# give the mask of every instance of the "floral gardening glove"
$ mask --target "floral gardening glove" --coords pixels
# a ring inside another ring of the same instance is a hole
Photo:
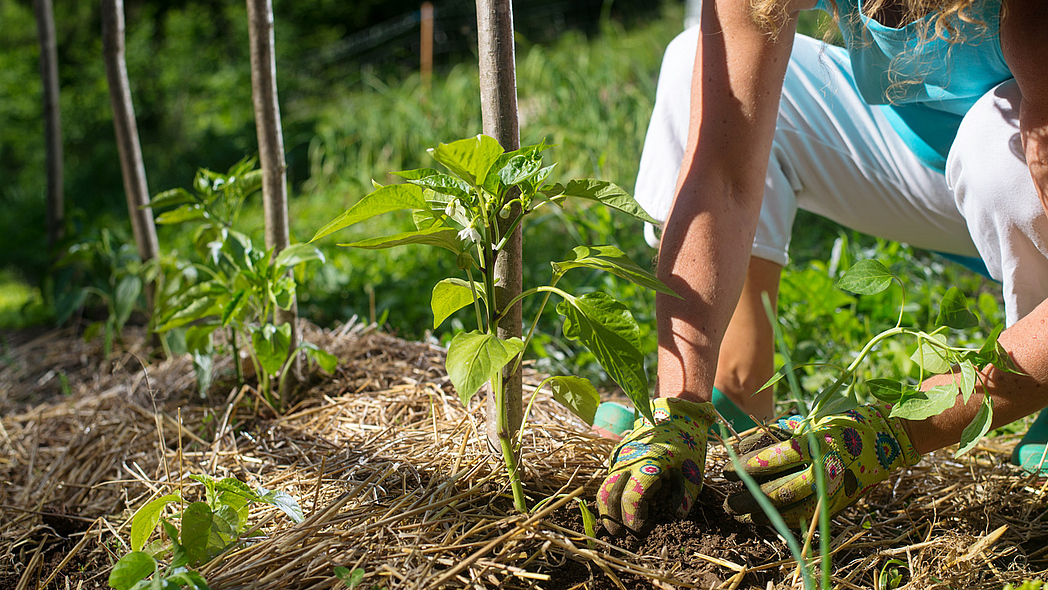
[[[674,398],[662,398],[652,401],[654,425],[644,418],[639,418],[610,456],[609,472],[597,496],[597,503],[605,528],[614,535],[622,534],[624,527],[638,534],[645,534],[652,523],[651,517],[662,511],[671,512],[679,518],[686,516],[702,484],[707,444],[707,431],[716,418],[711,403],[697,403]]]
[[[898,418],[890,418],[891,404],[877,403],[816,420],[811,426],[824,465],[828,508],[831,516],[846,508],[877,484],[887,479],[890,472],[898,468],[916,464],[921,458],[910,441]],[[779,421],[779,427],[750,436],[739,444],[740,461],[745,471],[754,478],[788,525],[800,528],[815,515],[818,498],[813,459],[807,432],[798,417]],[[766,524],[771,523],[748,489],[728,496],[725,502],[726,509],[740,520]],[[740,479],[732,463],[725,467],[724,477],[731,480]]]

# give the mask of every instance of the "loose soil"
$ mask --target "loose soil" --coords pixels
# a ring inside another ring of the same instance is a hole
[[[188,358],[159,359],[141,331],[129,330],[119,351],[103,360],[100,342],[83,342],[76,330],[0,334],[0,583],[0,588],[105,588],[112,562],[128,551],[129,516],[150,499],[178,488],[190,500],[202,492],[187,476],[199,472],[288,492],[300,502],[307,520],[296,525],[274,508],[257,507],[249,519],[263,535],[200,568],[212,588],[344,588],[333,572],[336,566],[365,569],[363,588],[541,588],[545,589],[800,588],[799,569],[785,543],[772,529],[735,522],[721,507],[732,487],[719,473],[727,457],[718,446],[710,449],[705,486],[687,519],[662,518],[646,537],[612,537],[598,525],[595,538],[586,537],[580,500],[591,510],[613,442],[589,434],[587,428],[541,391],[524,432],[523,476],[533,513],[514,514],[500,463],[483,442],[482,395],[468,411],[461,407],[443,369],[443,350],[431,344],[405,341],[354,323],[328,331],[307,327],[306,338],[335,353],[341,361],[334,375],[310,373],[294,395],[295,404],[277,415],[248,387],[235,387],[227,358],[215,363],[220,378],[205,400],[199,397]],[[972,453],[955,460],[949,451],[936,453],[875,489],[865,500],[834,519],[832,530],[832,585],[843,588],[881,588],[884,569],[897,568],[906,588],[1002,588],[1005,583],[1048,578],[1048,482],[1019,472],[1006,461],[1014,438],[985,439]],[[528,395],[543,376],[525,372],[525,390]]]

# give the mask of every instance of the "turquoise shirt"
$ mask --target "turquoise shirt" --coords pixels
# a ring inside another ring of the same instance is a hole
[[[849,53],[856,85],[864,100],[871,105],[880,105],[892,125],[917,156],[931,167],[944,171],[946,159],[963,116],[980,97],[1000,83],[1013,77],[1002,55],[999,37],[1001,0],[976,0],[967,13],[976,23],[953,19],[955,43],[937,36],[927,23],[938,15],[932,15],[898,29],[885,26],[863,14],[861,10],[863,0],[836,0],[839,26]],[[829,0],[819,0],[817,8],[832,13]]]

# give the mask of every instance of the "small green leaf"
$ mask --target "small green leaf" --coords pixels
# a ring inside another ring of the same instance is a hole
[[[595,179],[571,180],[567,186],[557,184],[542,192],[549,197],[565,196],[597,201],[609,207],[623,212],[648,223],[656,224],[660,223],[646,212],[629,193],[613,183]]]
[[[958,392],[956,386],[952,385],[935,386],[929,390],[915,392],[893,407],[890,416],[904,418],[910,420],[923,420],[938,415],[955,405]]]
[[[418,169],[396,172],[392,174],[405,178],[411,183],[447,196],[468,200],[471,189],[470,185],[459,178],[443,173],[431,168]]]
[[[449,317],[455,312],[473,303],[474,299],[473,292],[468,282],[458,278],[450,278],[439,281],[433,288],[431,300],[431,307],[434,318],[433,329],[437,328]],[[483,285],[476,283],[478,297],[483,298]]]
[[[534,177],[542,169],[542,160],[540,156],[534,155],[525,155],[520,154],[510,157],[506,163],[497,171],[497,176],[504,186],[513,186]]]
[[[289,246],[280,251],[275,260],[278,275],[283,269],[296,266],[302,263],[317,260],[324,264],[325,258],[322,252],[316,247],[309,244],[302,243],[298,243]]]
[[[583,522],[584,532],[589,537],[596,537],[596,519],[592,512],[589,509],[585,501],[580,498],[576,498],[579,507]],[[593,549],[595,549],[595,541],[592,539],[587,539],[587,544]]]
[[[180,542],[188,557],[190,564],[199,564],[206,556],[213,518],[212,509],[205,502],[194,502],[187,507],[183,513],[181,522],[182,528],[180,536]]]
[[[970,360],[964,360],[959,363],[959,388],[965,404],[967,404],[977,385],[978,379],[978,373],[976,368]]]
[[[497,374],[508,363],[523,351],[523,341],[519,338],[503,340],[492,334],[486,334],[479,331],[461,332],[454,337],[449,345],[446,360],[446,366],[449,377],[458,392],[463,405],[467,406],[474,394]]]
[[[899,403],[907,394],[911,394],[919,390],[897,380],[877,378],[879,379],[869,379],[865,383],[871,394],[879,400],[894,404]]]
[[[478,135],[474,137],[455,141],[449,144],[440,144],[429,152],[433,157],[457,176],[475,186],[482,185],[491,167],[503,153],[504,149],[495,138],[484,135]]]
[[[200,205],[194,204],[187,204],[171,211],[166,212],[156,217],[155,224],[165,225],[182,223],[192,221],[197,221],[206,219],[206,214],[204,210]]]
[[[256,502],[262,501],[261,497],[245,483],[234,477],[227,477],[215,482],[215,488],[216,492],[226,492],[241,496],[249,501]]]
[[[286,492],[278,490],[269,491],[264,488],[260,488],[256,491],[261,501],[273,505],[285,513],[293,522],[299,523],[305,519],[302,510],[296,500]]]
[[[252,346],[257,358],[263,369],[270,375],[274,375],[278,373],[289,356],[290,350],[290,344],[291,328],[290,324],[286,323],[278,327],[271,324],[267,324],[259,328],[252,328],[251,332]]]
[[[918,348],[911,356],[911,360],[928,373],[935,374],[945,373],[950,370],[950,361],[947,351],[943,348],[947,342],[944,334],[922,334],[918,342]]]
[[[569,269],[582,267],[603,270],[630,281],[636,284],[656,291],[675,296],[680,297],[651,273],[638,266],[623,253],[619,248],[609,245],[602,246],[580,246],[573,249],[574,256],[564,261],[551,263],[556,273],[563,274]]]
[[[394,235],[367,239],[351,243],[340,243],[338,246],[367,249],[384,249],[404,245],[420,244],[440,247],[457,254],[464,250],[457,236],[457,231],[446,226],[400,233]]]
[[[603,292],[593,292],[580,297],[569,296],[557,306],[557,312],[564,317],[564,333],[567,338],[580,341],[594,354],[601,365],[622,388],[638,408],[652,421],[647,378],[644,368],[644,357],[640,349],[640,330],[636,321],[625,306]]]
[[[194,203],[196,200],[191,193],[182,188],[177,188],[165,191],[155,195],[148,204],[140,208],[150,208],[159,209]]]
[[[239,313],[245,306],[247,302],[245,289],[241,289],[234,293],[228,304],[226,304],[222,314],[220,325],[226,328],[232,320],[237,317]]]
[[[167,579],[174,583],[178,588],[183,586],[194,590],[210,590],[204,577],[198,572],[181,567],[177,568],[173,568],[168,572]]]
[[[118,283],[115,290],[114,303],[115,318],[117,329],[121,328],[127,322],[142,291],[142,280],[137,276],[125,276]]]
[[[351,590],[355,589],[361,583],[366,572],[361,568],[356,568],[351,571],[349,569],[342,566],[338,566],[334,568],[334,572],[337,578],[344,582],[347,587]]]
[[[131,538],[131,547],[133,551],[140,551],[154,531],[164,507],[171,502],[177,502],[182,498],[177,494],[169,494],[153,500],[140,508],[132,517]]]
[[[154,558],[148,554],[140,551],[134,551],[122,557],[114,566],[108,579],[108,584],[116,590],[130,590],[133,586],[153,573],[157,570],[157,564]]]
[[[359,222],[384,213],[405,209],[423,209],[427,207],[422,188],[413,184],[396,184],[382,187],[364,197],[337,218],[320,229],[309,242],[313,242],[334,232]]]
[[[973,448],[990,429],[993,421],[993,401],[991,396],[985,396],[979,411],[970,424],[963,430],[959,448],[954,455],[955,458],[960,456],[966,453]]]
[[[940,306],[939,313],[936,320],[936,326],[946,326],[955,329],[966,329],[978,326],[979,321],[976,315],[970,310],[967,298],[955,287],[951,286],[943,297]]]
[[[311,343],[303,342],[299,347],[311,361],[316,363],[327,373],[333,373],[338,364],[338,358],[334,355],[322,349]]]
[[[553,397],[559,402],[588,424],[592,426],[600,400],[600,394],[588,379],[570,376],[553,376],[548,379],[551,386]]]
[[[859,261],[843,273],[837,284],[837,288],[862,295],[870,295],[878,293],[888,288],[894,277],[888,269],[880,262],[870,259]]]

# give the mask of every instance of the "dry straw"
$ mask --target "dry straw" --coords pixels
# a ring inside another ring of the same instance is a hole
[[[794,560],[748,563],[730,544],[684,555],[674,547],[648,552],[629,550],[610,538],[588,539],[582,532],[576,498],[593,499],[612,443],[589,435],[583,425],[541,392],[523,436],[524,483],[533,501],[553,497],[530,515],[513,514],[499,458],[490,454],[481,437],[480,408],[461,409],[443,370],[442,348],[406,342],[353,323],[334,331],[308,330],[308,337],[343,359],[334,377],[314,378],[307,398],[281,417],[267,416],[251,389],[234,389],[210,406],[195,398],[191,366],[182,358],[140,365],[147,355],[140,347],[102,364],[98,344],[85,344],[68,331],[13,342],[0,375],[0,588],[104,588],[111,563],[128,550],[129,516],[149,499],[178,488],[191,498],[200,488],[186,477],[195,473],[238,477],[251,485],[283,490],[298,499],[307,518],[296,525],[274,508],[259,508],[251,515],[251,538],[200,568],[213,588],[338,588],[335,566],[365,569],[364,588],[630,588],[710,587],[735,588],[797,586]],[[832,545],[835,587],[873,588],[885,566],[901,563],[907,588],[1001,588],[1005,582],[1048,577],[1048,485],[1005,464],[1011,441],[989,440],[960,461],[938,453],[877,488],[862,505],[836,518]],[[722,498],[729,484],[716,476],[726,454],[714,447],[706,493]],[[788,554],[772,531],[758,531],[783,556]]]

